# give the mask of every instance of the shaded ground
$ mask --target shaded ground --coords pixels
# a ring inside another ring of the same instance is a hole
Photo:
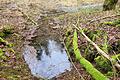
[[[31,9],[31,11],[27,13],[30,17],[31,19],[36,21],[37,22],[39,26],[35,25],[27,16],[19,11],[19,9],[13,6],[14,7],[11,7],[7,4],[1,4],[0,7],[0,26],[9,25],[13,26],[14,28],[14,33],[5,38],[7,39],[6,40],[11,43],[14,43],[14,47],[13,48],[15,51],[14,57],[10,57],[9,59],[3,60],[0,59],[1,64],[0,65],[0,79],[7,80],[19,80],[17,79],[24,80],[38,80],[38,79],[32,76],[29,69],[28,68],[23,59],[22,54],[23,49],[22,48],[24,44],[28,44],[32,41],[36,42],[33,44],[36,45],[36,43],[40,43],[47,40],[48,37],[53,38],[57,40],[62,42],[64,40],[62,39],[64,36],[64,32],[66,32],[66,28],[70,29],[71,31],[71,25],[76,23],[78,16],[77,16],[78,14],[76,13],[69,14],[65,13],[62,15],[57,14],[57,15],[48,16],[42,15],[38,15],[39,12],[38,12],[32,16],[32,14],[31,14],[33,9]],[[81,19],[81,21],[80,25],[84,28],[90,29],[92,30],[96,30],[98,29],[103,30],[107,32],[110,38],[109,39],[111,42],[112,43],[118,40],[120,40],[120,28],[119,28],[112,26],[100,26],[99,23],[107,21],[109,21],[120,18],[119,16],[107,18],[100,20],[95,20],[99,18],[104,18],[105,16],[109,16],[118,14],[119,13],[115,11],[111,11],[109,12],[100,12],[85,14],[87,13],[79,13],[79,18]],[[71,69],[73,70],[69,72],[67,72],[59,76],[58,77],[56,80],[80,80],[80,76],[77,73],[75,69]],[[92,80],[91,78],[79,64],[78,62],[74,62],[79,71],[83,77],[87,80]],[[90,24],[86,25],[86,23],[88,23],[91,22]],[[35,9],[36,12],[39,9]],[[118,79],[115,80],[119,80],[119,77]],[[47,13],[46,13],[46,14],[50,15]],[[34,11],[33,13],[35,13]],[[54,14],[53,12],[52,14]],[[94,20],[96,21],[93,21]],[[38,37],[35,37],[36,36]],[[32,38],[33,37],[35,38]]]

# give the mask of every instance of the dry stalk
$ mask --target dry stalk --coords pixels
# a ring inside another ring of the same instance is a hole
[[[64,42],[63,43],[63,44],[65,48],[66,51],[71,63],[77,72],[81,79],[81,80],[85,80],[77,68],[72,60],[71,56],[70,55]]]

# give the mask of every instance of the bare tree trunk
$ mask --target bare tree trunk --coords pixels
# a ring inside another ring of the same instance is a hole
[[[119,0],[105,0],[104,2],[103,9],[104,11],[109,10],[114,10],[118,1]]]

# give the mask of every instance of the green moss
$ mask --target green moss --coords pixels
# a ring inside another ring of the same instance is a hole
[[[80,63],[92,77],[96,80],[109,80],[109,79],[96,69],[94,67],[91,63],[81,56],[83,55],[80,54],[80,50],[78,49],[78,45],[77,41],[78,43],[77,33],[75,29],[73,40],[73,46],[75,55],[77,60],[79,60]]]
[[[9,51],[13,53],[15,53],[15,51],[11,48],[9,48]]]
[[[13,80],[19,80],[17,79],[21,76],[17,75],[11,75],[7,77],[8,79]]]
[[[95,58],[95,61],[97,65],[97,67],[99,70],[103,70],[105,72],[112,71],[112,67],[110,62],[105,58],[101,56],[97,56],[99,57]]]
[[[103,24],[113,26],[120,27],[120,19],[119,19],[112,21],[108,22],[104,22]]]
[[[13,48],[14,44],[10,43],[6,45],[8,46],[7,47],[11,48],[12,46]]]
[[[117,25],[118,24],[120,24],[120,19],[118,19],[112,22]]]
[[[108,36],[106,32],[105,32],[103,37],[104,41],[103,40],[104,44],[103,42],[101,49],[105,52],[108,53],[108,46],[109,48],[108,40]]]
[[[110,72],[110,71],[105,75],[109,77],[110,77],[114,75],[114,72]]]
[[[90,30],[86,29],[88,30],[84,30],[85,34],[93,41],[99,43],[99,41],[102,41],[99,39],[102,39],[104,43],[105,44],[100,44],[98,45],[102,46],[102,48],[101,46],[102,50],[105,50],[103,51],[108,52],[108,48],[107,50],[108,46],[107,41],[107,37],[106,33],[102,30]],[[94,58],[95,58],[99,55],[96,53],[98,53],[94,47],[92,47],[94,46],[89,43],[87,43],[86,47],[85,45],[86,48],[84,50],[85,55],[84,53],[85,57],[85,58],[91,62],[93,62]],[[84,46],[83,45],[83,47],[84,47]]]
[[[5,33],[1,32],[0,33],[0,37],[4,37],[5,35]]]
[[[13,44],[8,43],[7,41],[0,37],[0,43],[5,45],[4,46],[2,49],[0,47],[0,58],[4,59],[5,58],[4,53],[4,49],[14,53],[16,52],[12,49],[13,45]]]
[[[7,42],[2,38],[0,37],[0,42]]]
[[[11,43],[8,43],[7,41],[0,37],[0,43],[5,43],[6,45],[5,46],[9,48],[13,47],[15,45]]]
[[[78,48],[78,42],[77,33],[75,29],[73,41],[73,45],[74,51],[76,58],[77,59],[79,60],[81,57],[82,59],[82,57]]]
[[[109,25],[115,25],[114,22],[105,22],[102,24]]]
[[[0,49],[0,59],[2,57],[4,53],[2,49]]]
[[[4,25],[3,28],[0,33],[0,37],[4,37],[8,36],[8,35],[13,33],[13,26],[9,25]]]
[[[92,77],[96,80],[109,80],[109,79],[96,69],[94,67],[91,63],[84,58],[81,58],[80,60],[80,64],[85,68],[87,72],[91,74]]]
[[[111,57],[114,59],[118,59],[116,58],[120,59],[120,54],[118,54]]]
[[[95,61],[97,65],[97,68],[107,73],[110,72],[112,72],[112,66],[110,62],[108,60],[101,56],[97,56],[99,57],[95,58]],[[118,55],[113,55],[112,58],[114,61],[115,63],[119,58],[120,60],[120,54],[116,54]]]
[[[90,31],[92,30],[87,30],[86,33],[89,38],[93,41],[97,40],[96,39],[100,37],[103,32],[104,31],[98,30],[94,30]]]

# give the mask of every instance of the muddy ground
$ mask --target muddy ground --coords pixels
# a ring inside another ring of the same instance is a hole
[[[6,40],[10,43],[13,43],[14,45],[13,49],[15,50],[15,53],[7,53],[14,55],[14,57],[10,55],[11,56],[9,56],[5,54],[7,57],[7,59],[0,59],[0,80],[39,80],[39,79],[31,75],[30,70],[29,70],[27,65],[24,60],[22,55],[23,51],[23,48],[24,44],[31,44],[31,41],[33,44],[31,45],[40,45],[35,43],[42,43],[48,39],[49,38],[53,38],[56,40],[63,42],[65,36],[66,28],[71,30],[72,28],[73,30],[72,24],[76,24],[78,17],[78,15],[81,20],[81,21],[80,25],[84,28],[86,28],[92,30],[101,29],[105,31],[109,34],[111,42],[113,42],[119,40],[120,40],[120,28],[117,28],[113,26],[112,28],[108,26],[101,27],[100,28],[99,23],[107,21],[109,21],[120,18],[120,16],[114,16],[112,15],[116,15],[120,12],[116,11],[100,12],[99,11],[94,13],[80,13],[82,12],[76,13],[70,13],[58,12],[54,11],[50,12],[46,12],[42,13],[38,11],[39,9],[35,6],[37,5],[31,5],[32,9],[26,9],[27,11],[24,10],[18,7],[14,4],[8,3],[4,3],[0,4],[0,24],[1,28],[3,26],[9,25],[13,27],[13,33],[6,37],[5,40]],[[75,69],[74,68],[69,72],[67,72],[63,74],[58,76],[59,77],[54,80],[80,80],[80,77]],[[79,63],[75,61],[76,62],[74,62],[79,71],[79,72],[85,79],[86,80],[93,80],[89,74],[81,67]],[[103,19],[107,16],[109,17],[107,18]],[[115,79],[118,80],[120,80],[120,78]],[[87,26],[86,24],[87,22]]]

